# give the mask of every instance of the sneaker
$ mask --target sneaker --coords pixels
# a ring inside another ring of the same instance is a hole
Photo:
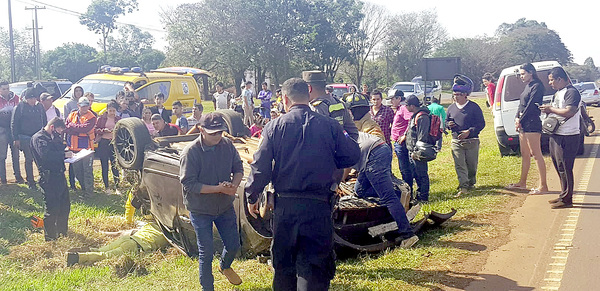
[[[400,248],[410,248],[419,241],[419,239],[417,235],[414,235],[412,236],[401,241],[401,242],[399,245]]]
[[[469,190],[465,188],[461,188],[454,196],[456,198],[461,197],[463,195],[468,193],[469,191]]]
[[[572,207],[572,203],[567,203],[561,201],[551,204],[551,208],[553,209],[570,208]]]
[[[559,198],[554,199],[548,200],[548,203],[553,204],[561,201],[561,199]]]
[[[67,267],[70,267],[78,263],[79,261],[79,254],[76,252],[71,252],[67,253]]]
[[[240,285],[242,282],[241,278],[238,275],[232,268],[229,268],[222,270],[220,266],[219,265],[219,270],[228,280],[231,284],[236,285]]]

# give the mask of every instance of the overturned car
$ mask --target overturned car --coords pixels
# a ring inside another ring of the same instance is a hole
[[[199,134],[156,138],[152,139],[143,121],[136,118],[124,118],[117,123],[114,130],[114,145],[118,163],[135,179],[131,190],[134,196],[131,204],[145,212],[151,213],[161,227],[168,240],[181,251],[189,256],[197,256],[198,252],[195,233],[189,217],[189,213],[183,202],[182,186],[179,180],[180,154],[187,144],[197,138]],[[333,215],[336,248],[338,252],[377,252],[394,246],[397,226],[385,206],[378,204],[378,199],[363,199],[356,196],[351,183],[342,183],[338,190],[338,196]],[[229,136],[233,141],[244,163],[244,178],[237,190],[234,206],[238,221],[243,256],[249,257],[268,252],[272,236],[270,215],[259,216],[255,218],[249,214],[244,190],[246,179],[250,172],[250,164],[258,145],[258,138],[246,138],[249,134],[249,129],[244,125],[240,114],[232,110],[219,110],[226,122]],[[412,205],[409,186],[397,178],[394,182],[395,189],[400,196],[410,221],[419,213],[420,205]],[[423,218],[412,223],[415,232],[443,223],[455,214],[455,210],[445,214],[433,212],[425,214]],[[260,200],[262,204],[267,202],[268,186]],[[218,233],[215,229],[215,241],[219,242]]]

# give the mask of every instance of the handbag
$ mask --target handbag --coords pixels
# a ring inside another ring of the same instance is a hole
[[[557,117],[553,116],[549,116],[549,114],[546,114],[546,116],[542,121],[542,132],[548,134],[554,134],[558,130],[561,125],[568,121],[571,117],[565,118],[564,120],[560,121]],[[556,95],[554,95],[552,99],[551,104],[554,102],[554,99]],[[578,106],[578,110],[580,109]]]

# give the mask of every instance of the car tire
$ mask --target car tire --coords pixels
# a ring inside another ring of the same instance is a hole
[[[506,147],[499,143],[498,144],[500,155],[501,157],[508,156],[512,154],[514,153],[510,147]]]
[[[241,114],[233,110],[229,109],[224,109],[215,111],[221,114],[226,122],[227,128],[228,133],[236,137],[250,136],[250,131],[248,127],[244,124],[243,119]]]
[[[148,130],[144,122],[138,118],[133,117],[131,118],[125,118],[118,121],[114,129],[114,137],[113,141],[116,158],[118,163],[122,168],[132,170],[141,170],[143,165],[144,153],[146,146],[152,143],[152,139]]]

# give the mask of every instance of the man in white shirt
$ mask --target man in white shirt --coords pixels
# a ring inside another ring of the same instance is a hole
[[[226,109],[230,108],[229,104],[230,102],[230,93],[226,91],[224,91],[224,86],[222,82],[218,82],[216,85],[216,90],[218,91],[213,94],[213,101],[215,110]]]
[[[42,93],[40,96],[40,102],[43,106],[44,107],[47,119],[48,122],[54,118],[55,117],[59,117],[63,118],[60,113],[60,111],[52,104],[53,102],[52,97],[53,96],[48,93]]]
[[[548,76],[549,83],[556,92],[552,103],[540,106],[540,110],[545,113],[555,117],[562,123],[558,129],[550,135],[549,147],[553,163],[560,178],[561,186],[561,191],[558,198],[550,200],[552,209],[572,207],[572,200],[574,185],[573,168],[577,150],[580,145],[580,116],[579,105],[581,98],[579,91],[572,86],[566,73],[562,67],[554,67]]]

